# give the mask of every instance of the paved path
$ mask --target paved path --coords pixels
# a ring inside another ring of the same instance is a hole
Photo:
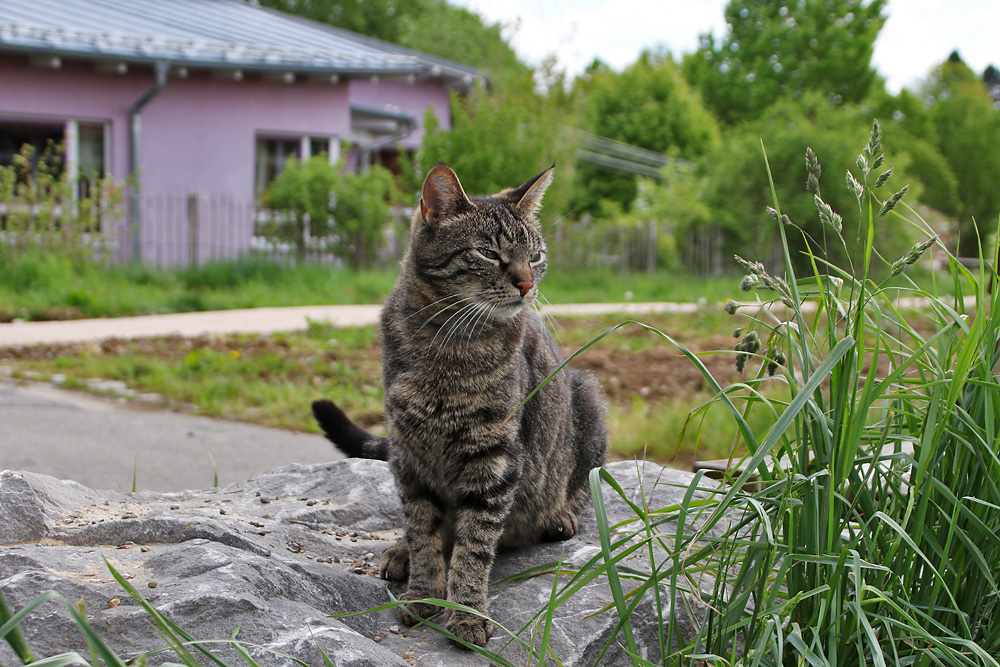
[[[0,380],[0,469],[30,471],[74,480],[93,488],[130,491],[134,483],[138,490],[172,491],[213,486],[216,473],[220,486],[290,463],[314,463],[340,458],[340,454],[324,437],[170,412],[129,407],[118,402],[54,388],[40,383],[23,386]]]
[[[310,306],[265,308],[96,319],[44,322],[21,322],[0,324],[0,347],[49,343],[61,343],[95,341],[113,337],[132,338],[171,335],[195,336],[211,333],[269,333],[307,329],[309,321],[328,322],[339,327],[363,326],[377,323],[380,306],[364,305],[360,306]],[[578,315],[610,314],[639,315],[661,312],[687,313],[697,311],[698,305],[688,303],[626,303],[622,304],[575,304],[546,307],[544,311],[553,314]]]

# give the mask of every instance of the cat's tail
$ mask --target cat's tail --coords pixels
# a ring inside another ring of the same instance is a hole
[[[327,439],[345,454],[350,457],[384,460],[388,460],[390,438],[372,435],[353,422],[344,412],[331,401],[327,399],[321,399],[312,402],[312,411]]]

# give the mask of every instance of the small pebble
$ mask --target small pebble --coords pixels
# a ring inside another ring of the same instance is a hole
[[[176,510],[180,509],[180,506],[178,505],[171,505],[170,508],[172,510]]]
[[[226,515],[227,513],[225,509],[220,508],[219,510],[219,514],[222,515]]]
[[[156,588],[158,584],[158,582],[154,581],[149,581],[147,585],[150,589]]]
[[[373,637],[373,641],[377,643],[379,643],[382,641],[382,637],[377,635]]]
[[[267,504],[271,502],[270,498],[265,497],[261,496],[259,500],[261,504]]]
[[[119,606],[121,602],[119,598],[114,598],[110,600],[108,604],[109,608],[113,608]]]

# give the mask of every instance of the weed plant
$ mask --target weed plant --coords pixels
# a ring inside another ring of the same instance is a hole
[[[652,509],[637,506],[633,522],[602,531],[604,561],[593,566],[607,575],[622,622],[619,637],[636,666],[654,664],[639,656],[628,615],[643,596],[653,597],[660,616],[661,664],[743,665],[997,665],[1000,652],[1000,618],[995,613],[1000,591],[1000,384],[995,373],[1000,357],[1000,307],[987,288],[997,255],[971,273],[955,260],[914,212],[901,216],[906,188],[879,198],[892,170],[885,170],[878,123],[846,181],[859,206],[861,238],[843,239],[839,216],[824,203],[819,188],[819,161],[808,152],[809,183],[829,243],[841,244],[857,262],[841,268],[824,261],[824,245],[803,235],[812,274],[795,276],[787,238],[799,229],[773,206],[785,253],[784,276],[772,275],[759,263],[738,259],[747,273],[741,287],[775,308],[749,318],[738,351],[750,378],[718,392],[716,400],[730,410],[749,454],[735,463],[726,485],[718,489],[698,474],[690,487],[712,495],[711,503]],[[942,298],[912,282],[891,289],[871,278],[877,271],[899,278],[932,245],[948,257],[953,297]],[[889,214],[906,220],[926,238],[895,262],[882,259],[875,248],[880,219]],[[622,586],[619,561],[643,543],[654,565],[644,576],[629,575],[633,589]],[[599,521],[605,488],[617,489],[607,472],[594,470],[591,479]],[[748,414],[757,411],[780,415],[769,430],[757,433],[747,425]],[[760,390],[766,382],[786,382],[791,399],[779,405]],[[682,606],[697,610],[695,630],[686,636],[677,620]]]

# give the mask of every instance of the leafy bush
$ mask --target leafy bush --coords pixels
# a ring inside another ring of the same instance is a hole
[[[127,184],[115,182],[110,176],[88,175],[90,185],[86,188],[70,179],[69,172],[63,165],[63,145],[50,145],[40,156],[32,146],[26,144],[15,157],[12,165],[0,165],[0,258],[10,259],[31,251],[54,252],[78,261],[105,258],[110,250],[105,234],[109,224],[118,220],[123,213],[122,204]]]
[[[370,266],[381,243],[391,206],[399,197],[391,173],[379,166],[374,166],[361,174],[343,173],[342,164],[331,164],[325,153],[305,160],[290,158],[283,170],[262,194],[262,204],[277,214],[272,221],[260,225],[259,233],[273,241],[289,243],[294,247],[296,262],[303,263],[310,252],[330,253],[345,260],[352,267]]]

